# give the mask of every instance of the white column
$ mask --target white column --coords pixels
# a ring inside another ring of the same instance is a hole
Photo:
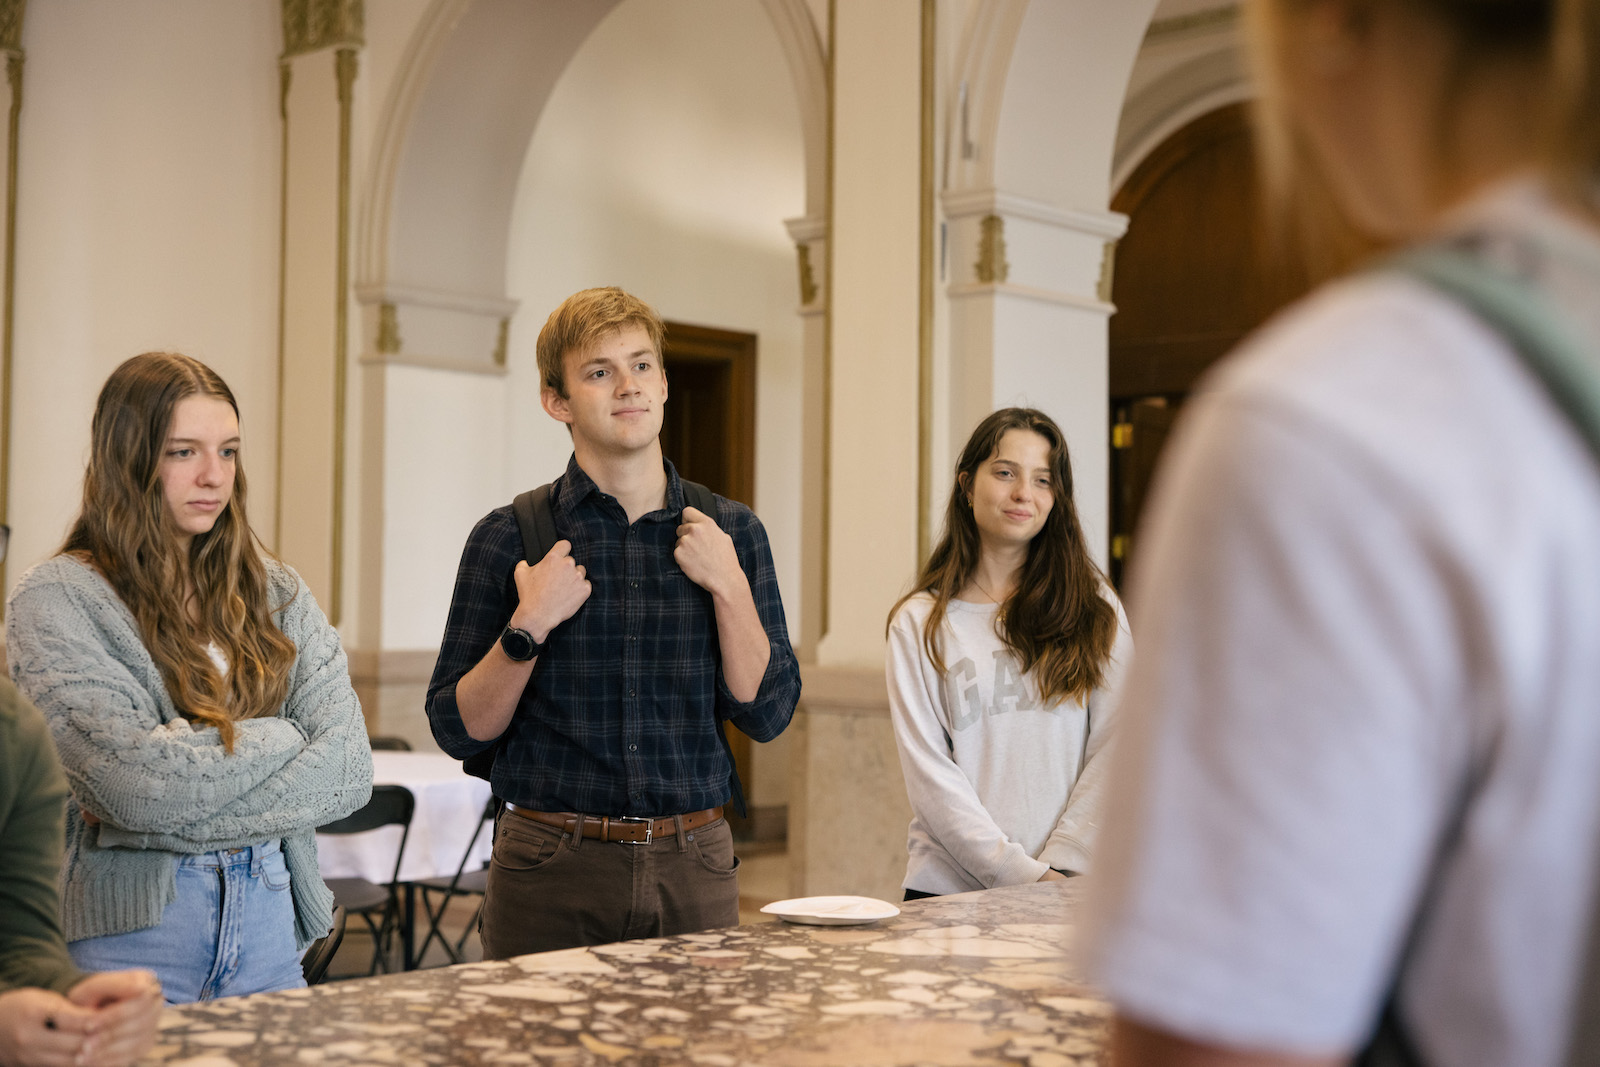
[[[336,626],[342,622],[347,589],[354,583],[345,566],[351,475],[348,381],[350,188],[352,100],[362,38],[360,0],[284,0],[282,244],[280,363],[280,455],[276,549],[298,569]]]
[[[971,428],[989,412],[1003,406],[1031,406],[1045,411],[1061,425],[1072,453],[1076,500],[1092,554],[1104,561],[1108,494],[1107,319],[1113,310],[1100,288],[1108,248],[1125,231],[1126,217],[1107,211],[1068,210],[990,189],[947,194],[942,203],[949,223],[950,279],[948,290],[952,350],[960,355],[953,363],[949,413],[951,449],[959,450]]]
[[[885,615],[915,570],[918,439],[918,339],[921,16],[918,3],[836,4],[830,333],[827,552],[825,633],[818,645],[817,663],[833,666],[881,664]]]
[[[801,452],[801,588],[799,592],[801,626],[798,633],[791,635],[802,661],[814,661],[823,629],[825,589],[824,557],[827,483],[824,477],[825,455],[823,410],[826,406],[827,319],[826,268],[828,260],[827,219],[810,215],[787,220],[785,224],[796,246],[799,300],[797,312],[802,322],[802,435],[799,445]]]

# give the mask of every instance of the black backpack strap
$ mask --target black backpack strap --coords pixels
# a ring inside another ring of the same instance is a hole
[[[525,558],[530,565],[540,562],[559,538],[556,532],[552,507],[550,503],[551,485],[548,483],[520,494],[514,500],[512,506],[522,539]]]
[[[555,529],[553,511],[550,503],[551,485],[547,483],[518,495],[512,503],[512,510],[518,526],[523,546],[523,556],[531,564],[541,561],[558,539]],[[488,748],[465,759],[463,765],[466,773],[490,781],[495,760],[504,742],[503,737]]]
[[[680,479],[680,484],[683,494],[685,505],[693,507],[707,515],[720,524],[714,495],[711,490],[702,484],[686,480]]]
[[[718,710],[717,715],[717,733],[727,758],[731,796],[730,804],[740,817],[747,817],[748,813],[743,790],[726,730],[726,723]],[[702,484],[683,479],[679,479],[685,505],[693,507],[710,517],[721,525],[714,495],[711,490]]]

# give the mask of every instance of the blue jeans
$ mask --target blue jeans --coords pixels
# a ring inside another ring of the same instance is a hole
[[[156,972],[169,1004],[304,987],[299,952],[296,948],[290,878],[278,840],[258,845],[178,857],[176,873],[177,893],[155,927],[70,942],[67,948],[79,969],[97,971],[145,968]]]

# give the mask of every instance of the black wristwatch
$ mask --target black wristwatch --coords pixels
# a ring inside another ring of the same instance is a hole
[[[513,626],[507,625],[500,637],[500,645],[508,657],[513,661],[524,662],[534,659],[544,651],[549,641],[537,643],[529,632]]]

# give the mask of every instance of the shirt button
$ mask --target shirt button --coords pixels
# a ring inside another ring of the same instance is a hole
[[[632,699],[635,695],[635,689],[629,689],[627,693],[628,697]]]
[[[638,581],[635,580],[630,582],[631,587],[637,589],[639,585]]]
[[[638,746],[635,744],[630,744],[628,747],[630,752],[636,752]]]

